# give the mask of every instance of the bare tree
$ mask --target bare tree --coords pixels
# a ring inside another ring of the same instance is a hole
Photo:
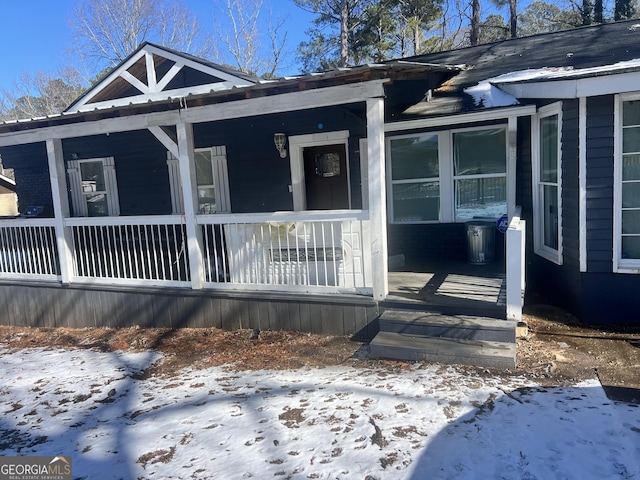
[[[286,19],[277,19],[274,24],[270,11],[266,25],[263,19],[263,0],[227,0],[214,18],[215,37],[217,41],[215,57],[219,61],[225,64],[226,57],[230,55],[234,67],[246,73],[264,76],[270,78],[274,77],[286,54],[285,49],[287,34],[281,32]],[[225,50],[219,50],[222,45]]]
[[[78,56],[95,60],[98,69],[118,64],[137,48],[145,40],[159,43],[167,47],[192,53],[201,54],[197,47],[205,48],[203,43],[196,45],[199,35],[199,28],[197,19],[180,0],[78,0],[73,14],[69,22],[74,35],[74,50]]]
[[[0,117],[6,120],[15,120],[39,117],[60,113],[71,103],[82,94],[85,89],[78,71],[72,68],[65,68],[55,75],[51,75],[38,70],[35,74],[23,73],[20,79],[16,81],[11,89],[4,89],[0,91]]]

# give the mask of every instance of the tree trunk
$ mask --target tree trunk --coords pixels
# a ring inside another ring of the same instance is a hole
[[[592,22],[592,12],[593,8],[592,5],[591,0],[583,0],[582,9],[582,13],[581,11],[583,25],[590,25]]]
[[[472,16],[471,20],[470,43],[472,46],[478,44],[479,37],[480,17],[480,7],[479,0],[472,0]]]
[[[510,10],[510,32],[511,38],[517,38],[517,0],[509,0]]]
[[[603,0],[595,0],[594,7],[594,22],[599,24],[603,23]]]
[[[341,10],[340,15],[341,19],[340,32],[340,67],[345,67],[348,65],[349,57],[348,32],[348,0],[341,0]]]

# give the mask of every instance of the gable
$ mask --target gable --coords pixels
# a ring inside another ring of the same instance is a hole
[[[74,113],[167,99],[252,85],[257,83],[257,79],[241,73],[197,58],[148,43],[145,43],[110,73],[66,109],[65,113]]]

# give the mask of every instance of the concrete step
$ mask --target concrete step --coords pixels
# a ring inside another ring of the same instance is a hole
[[[515,343],[482,341],[448,338],[437,338],[425,336],[409,335],[401,333],[380,331],[369,345],[369,353],[372,358],[380,358],[415,361],[420,360],[453,364],[461,364],[503,369],[515,369],[515,362],[516,348]]]
[[[378,320],[380,331],[432,337],[444,337],[458,339],[515,343],[516,339],[516,330],[517,322],[469,315],[445,315],[437,312],[410,310],[393,310],[385,310]]]

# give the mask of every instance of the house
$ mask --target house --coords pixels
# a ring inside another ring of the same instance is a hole
[[[11,178],[4,175],[0,163],[0,218],[5,217],[13,217],[17,216],[18,212],[17,199],[15,191],[15,181]]]
[[[41,216],[0,221],[0,297],[9,305],[0,321],[6,324],[89,326],[205,326],[294,330],[373,337],[383,326],[381,319],[399,308],[388,337],[406,333],[429,316],[439,332],[423,336],[460,338],[462,342],[441,342],[435,357],[414,353],[412,358],[444,358],[444,353],[485,340],[513,344],[525,292],[537,292],[592,323],[637,323],[640,258],[640,201],[635,193],[640,123],[640,25],[632,21],[593,26],[370,65],[265,81],[147,42],[60,115],[0,124],[0,154],[5,165],[14,169],[20,205],[43,205]],[[482,246],[503,272],[498,284],[502,300],[493,305],[501,312],[468,318],[477,301],[466,304],[466,318],[451,311],[436,319],[429,301],[399,305],[390,295],[389,257],[404,254],[406,269],[431,263],[464,262],[471,242],[468,222],[488,218],[486,237],[493,237],[495,221],[501,225],[493,243]],[[478,338],[478,325],[486,326],[500,338]],[[408,311],[422,312],[407,322],[399,318]],[[504,365],[514,364],[515,348],[510,348]],[[386,353],[399,348],[394,340],[383,348]]]

